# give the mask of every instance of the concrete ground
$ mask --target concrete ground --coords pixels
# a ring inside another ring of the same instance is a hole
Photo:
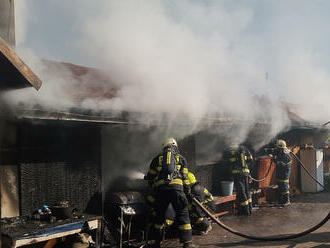
[[[261,207],[254,210],[252,216],[245,217],[233,216],[225,216],[220,219],[227,225],[243,233],[258,236],[273,236],[287,234],[294,234],[310,228],[321,221],[330,211],[330,193],[316,193],[314,194],[302,194],[293,198],[290,206],[285,208],[269,207]],[[295,239],[284,241],[268,242],[248,240],[227,232],[217,225],[213,224],[213,229],[209,234],[201,236],[194,236],[193,241],[201,247],[243,247],[247,248],[252,247],[265,247],[294,248],[317,247],[319,248],[330,247],[330,221],[319,229],[305,236]],[[172,239],[165,242],[164,247],[181,247],[177,240]]]

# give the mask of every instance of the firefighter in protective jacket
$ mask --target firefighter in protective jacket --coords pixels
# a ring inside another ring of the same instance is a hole
[[[183,243],[183,247],[198,247],[192,243],[192,230],[189,217],[188,206],[188,202],[186,194],[190,195],[190,189],[189,185],[187,163],[185,158],[179,154],[177,143],[173,137],[165,141],[163,152],[155,157],[150,164],[150,168],[145,178],[150,181],[154,188],[155,194],[155,208],[156,214],[155,223],[155,227],[157,234],[155,247],[160,247],[163,237],[165,214],[170,203],[173,207],[175,213],[179,231],[180,242]]]
[[[225,150],[223,156],[224,160],[231,170],[233,181],[234,179],[234,185],[239,206],[238,207],[238,215],[251,215],[252,211],[252,199],[250,195],[249,188],[249,179],[250,171],[248,167],[249,163],[253,161],[253,157],[247,148],[241,145],[239,146],[232,146]]]
[[[208,219],[207,219],[205,214],[194,202],[190,202],[189,205],[189,209],[190,217],[193,227],[194,232],[196,232],[196,234],[201,234],[199,235],[206,234],[213,229],[212,228],[211,224]],[[204,205],[208,208],[214,211],[215,208],[214,203],[214,199],[211,193],[196,180],[195,175],[191,172],[189,170],[188,175],[189,181],[191,189],[191,195],[197,199],[200,203]]]
[[[276,165],[276,177],[278,186],[279,196],[279,204],[284,205],[286,205],[285,206],[290,204],[289,190],[289,181],[291,170],[291,162],[292,162],[290,154],[290,150],[286,147],[286,142],[280,139],[276,141],[275,147],[275,151],[273,155],[273,159]]]

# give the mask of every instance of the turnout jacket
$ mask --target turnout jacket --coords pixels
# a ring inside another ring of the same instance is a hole
[[[253,162],[253,158],[251,154],[248,149],[242,146],[238,146],[240,147],[232,147],[228,149],[227,148],[224,152],[223,158],[226,163],[230,166],[232,175],[239,174],[244,174],[246,175],[250,173],[250,171],[248,167],[248,165],[252,160]]]
[[[291,168],[291,164],[292,162],[290,154],[285,150],[281,150],[283,151],[279,151],[276,155],[274,161],[276,164],[276,175],[278,182],[279,180],[288,183],[289,181],[290,174]]]
[[[191,194],[195,197],[196,197],[199,202],[203,204],[207,204],[213,202],[214,199],[211,193],[204,187],[199,183],[198,182],[196,183],[191,185]]]
[[[215,210],[214,198],[212,194],[204,187],[198,182],[195,183],[190,185],[191,187],[191,192],[192,196],[196,198],[201,204],[206,206],[213,211]],[[199,207],[195,207],[199,210],[200,210]],[[199,215],[202,216],[202,214]]]
[[[160,171],[162,170],[163,162],[163,154],[157,155],[152,161],[150,165],[149,170],[145,178],[145,179],[149,180],[149,184],[156,190],[163,189],[173,189],[180,190],[186,192],[190,192],[189,182],[188,177],[188,172],[186,159],[178,153],[179,154],[175,154],[176,168],[176,172],[173,177],[172,181],[167,181],[163,179],[159,178]]]

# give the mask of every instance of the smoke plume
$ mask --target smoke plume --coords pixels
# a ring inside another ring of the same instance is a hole
[[[144,113],[140,120],[148,124],[163,124],[162,114],[166,113],[167,128],[171,129],[173,123],[190,123],[183,136],[198,132],[208,126],[207,120],[233,120],[244,124],[239,130],[235,129],[230,136],[243,142],[256,123],[268,123],[272,125],[263,133],[264,139],[253,145],[260,146],[290,125],[286,103],[295,103],[297,114],[311,122],[326,122],[330,116],[328,91],[329,87],[327,66],[328,36],[322,36],[326,31],[327,11],[330,6],[326,1],[273,1],[266,4],[259,1],[202,1],[120,0],[91,2],[86,0],[60,1],[48,1],[48,9],[36,0],[28,3],[17,1],[16,8],[20,15],[16,15],[18,31],[18,51],[44,81],[42,88],[38,93],[25,93],[29,90],[10,92],[10,99],[19,99],[29,104],[39,103],[45,106],[61,109],[75,106],[75,102],[64,92],[68,84],[77,84],[94,83],[89,77],[87,82],[78,82],[65,69],[49,72],[26,50],[29,30],[34,34],[39,34],[27,25],[40,23],[43,33],[37,36],[38,49],[30,46],[31,53],[47,59],[64,60],[79,64],[95,66],[107,72],[119,87],[116,97],[110,99],[100,98],[87,98],[81,106],[98,110],[121,110]],[[56,37],[60,42],[48,42],[47,37]],[[52,17],[52,13],[56,13],[56,19]],[[49,19],[41,19],[45,14]],[[306,18],[309,14],[313,18]]]

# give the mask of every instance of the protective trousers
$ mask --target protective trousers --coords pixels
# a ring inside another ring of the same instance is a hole
[[[149,238],[150,237],[154,237],[155,235],[155,230],[154,230],[156,214],[155,209],[155,200],[156,202],[155,195],[151,193],[147,195],[145,199],[148,210],[147,209],[146,222],[146,228],[148,231]]]
[[[211,227],[211,224],[206,217],[200,217],[193,221],[193,226],[194,232],[196,232],[198,234],[206,234]]]
[[[206,217],[205,213],[201,210],[199,206],[198,207],[194,202],[190,203],[188,208],[189,210],[191,223],[193,227],[193,232],[197,234],[201,234],[205,233],[210,229],[210,225],[211,225]]]
[[[279,200],[279,204],[285,204],[290,202],[289,191],[289,181],[291,169],[291,167],[290,165],[286,165],[282,164],[284,165],[277,165],[276,172],[277,181],[278,187],[279,197],[278,202]]]
[[[156,193],[156,203],[155,201],[156,218],[155,229],[158,230],[158,237],[156,237],[156,242],[160,243],[162,241],[164,233],[163,233],[165,217],[165,213],[170,203],[172,205],[175,212],[175,215],[179,230],[179,234],[180,242],[183,243],[190,242],[192,239],[192,230],[189,217],[188,206],[188,201],[183,191],[172,189],[159,189]]]
[[[252,201],[249,190],[249,185],[248,181],[249,179],[248,174],[244,174],[240,173],[239,174],[235,174],[233,175],[235,191],[236,191],[236,197],[238,201],[239,206],[238,207],[238,214],[241,215],[250,215],[252,212]]]

